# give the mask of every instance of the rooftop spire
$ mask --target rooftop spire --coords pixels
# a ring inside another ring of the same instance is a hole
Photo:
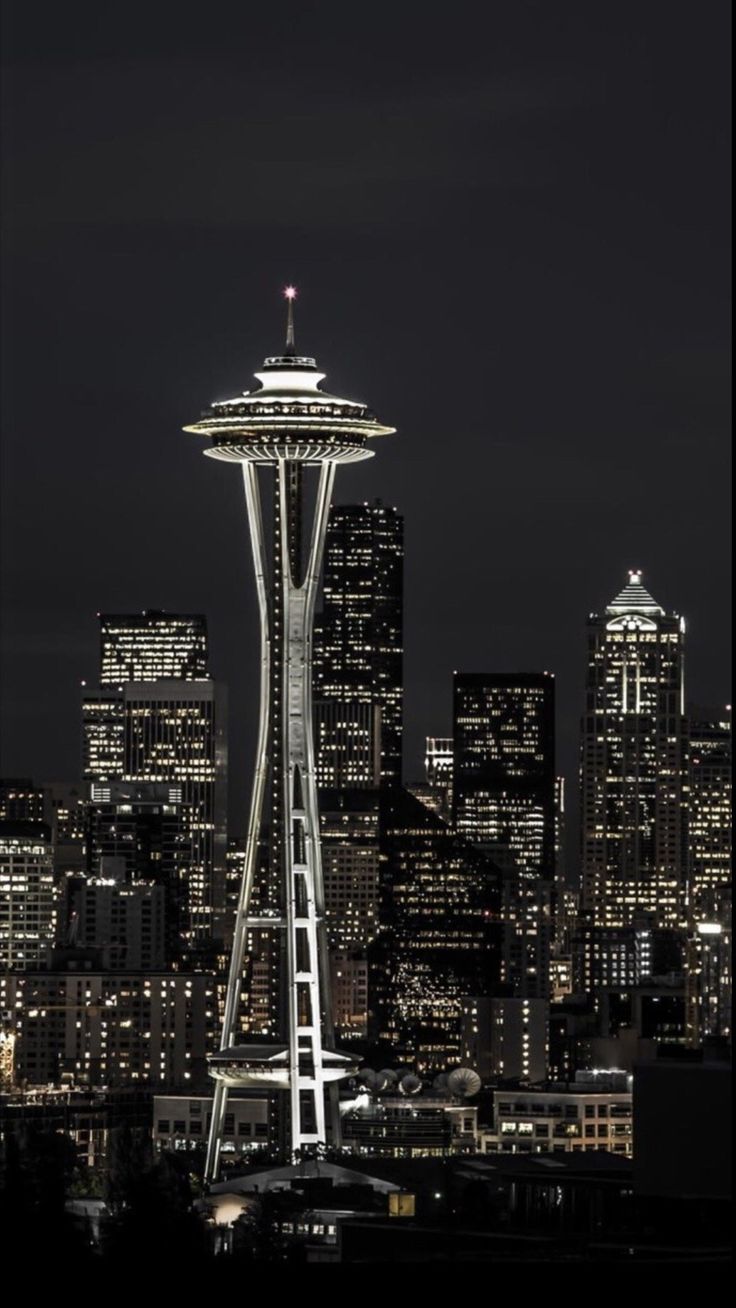
[[[641,569],[628,569],[628,582],[607,608],[607,612],[647,612],[664,614],[663,610],[652,597],[643,585]]]
[[[287,285],[284,289],[283,293],[287,303],[287,326],[285,350],[286,355],[295,355],[294,319],[293,308],[297,293],[297,288],[292,285]]]

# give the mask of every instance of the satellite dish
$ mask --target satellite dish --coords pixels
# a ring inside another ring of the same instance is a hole
[[[395,1086],[399,1080],[399,1074],[394,1069],[389,1068],[383,1069],[378,1073],[381,1078],[385,1077],[387,1085]]]
[[[380,1093],[387,1089],[389,1082],[388,1078],[385,1072],[382,1071],[374,1073],[375,1081],[374,1090],[376,1093]]]
[[[433,1079],[433,1088],[440,1092],[445,1093],[448,1089],[448,1073],[440,1073]]]
[[[422,1087],[422,1083],[419,1077],[411,1073],[403,1077],[400,1083],[400,1088],[403,1094],[408,1095],[415,1095]]]
[[[359,1070],[356,1079],[364,1088],[373,1091],[376,1089],[378,1079],[376,1072],[372,1069],[367,1067]]]
[[[482,1082],[477,1072],[468,1068],[460,1067],[451,1072],[447,1079],[448,1088],[452,1094],[462,1098],[468,1098],[478,1093],[481,1088]]]

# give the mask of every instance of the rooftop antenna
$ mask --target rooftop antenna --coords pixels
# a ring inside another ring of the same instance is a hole
[[[297,288],[292,285],[287,285],[284,289],[283,295],[287,302],[287,326],[285,352],[287,356],[293,356],[295,352],[294,317],[294,302],[297,296]]]

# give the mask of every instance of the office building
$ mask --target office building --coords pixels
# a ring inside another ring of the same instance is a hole
[[[0,821],[0,969],[21,969],[36,966],[44,961],[55,940],[57,920],[57,900],[53,862],[53,849],[50,830],[43,822],[33,821]]]
[[[554,1153],[603,1151],[632,1157],[632,1100],[631,1077],[621,1073],[596,1073],[578,1072],[572,1084],[494,1091],[494,1129],[481,1138],[481,1151],[492,1153]]]
[[[519,997],[547,998],[549,990],[549,964],[553,927],[553,901],[556,866],[556,787],[554,745],[554,678],[549,674],[454,674],[453,820],[458,836],[483,850],[503,870],[504,980]]]
[[[138,614],[100,614],[100,686],[122,685],[126,682],[147,682],[163,680],[208,680],[208,645],[206,619],[203,615],[171,614],[155,610],[148,610]]]
[[[17,1081],[32,1086],[58,1085],[63,1079],[90,1086],[122,1087],[135,1083],[163,1087],[200,1088],[206,1081],[206,1056],[213,1051],[217,1025],[217,993],[215,977],[206,973],[142,972],[103,972],[74,959],[75,966],[13,974],[0,979],[0,1008],[11,1013],[15,1036],[15,1064]]]
[[[381,794],[379,931],[369,950],[369,1037],[388,1066],[398,1061],[416,1065],[422,1071],[441,1071],[460,1057],[463,997],[499,993],[501,959],[501,891],[499,870],[481,851],[456,836],[452,829],[404,788],[387,789]]]
[[[689,775],[688,834],[688,914],[691,920],[713,912],[721,893],[729,894],[732,881],[732,741],[730,708],[719,712],[691,709],[688,716]]]
[[[687,753],[683,698],[684,620],[676,614],[667,614],[643,586],[641,571],[632,571],[624,588],[601,614],[589,617],[586,704],[582,728],[582,906],[592,914],[595,926],[626,927],[639,910],[655,913],[659,926],[679,926],[683,921],[687,851]]]
[[[548,1077],[549,1006],[546,1000],[509,997],[480,997],[464,998],[462,1012],[462,1062],[477,1071],[483,1081],[514,1080],[538,1083]]]
[[[421,782],[411,783],[407,787],[413,795],[444,820],[450,822],[452,817],[453,742],[451,738],[427,737],[425,753],[425,776]]]
[[[0,779],[0,822],[47,823],[47,798],[43,787],[35,785],[30,779]]]
[[[142,881],[127,883],[119,871],[111,877],[76,878],[70,890],[71,908],[70,936],[74,944],[82,949],[99,951],[104,967],[113,971],[130,970],[151,972],[164,969],[168,961],[166,943],[166,891],[163,885]]]
[[[174,1150],[193,1150],[201,1148],[206,1141],[212,1119],[212,1096],[194,1095],[156,1095],[153,1100],[153,1141],[156,1152]],[[238,1097],[231,1095],[223,1127],[222,1154],[236,1159],[267,1148],[269,1144],[269,1107],[267,1098]]]
[[[317,738],[317,766],[326,783],[335,786],[360,784],[362,774],[363,784],[375,784],[374,757],[377,745],[380,781],[393,785],[401,781],[403,722],[403,517],[379,501],[356,505],[335,505],[330,511],[325,542],[323,605],[315,630],[315,700],[319,732]],[[328,705],[339,705],[332,720]],[[334,762],[344,760],[342,774]]]
[[[192,862],[192,814],[183,801],[183,786],[156,782],[119,782],[91,783],[87,805],[86,873],[89,878],[131,885],[136,882],[155,883],[163,891],[166,926],[166,962],[173,963],[187,953]],[[154,966],[164,966],[162,960]]]
[[[374,937],[377,929],[379,890],[379,799],[377,790],[321,790],[320,831],[321,835],[327,935],[329,948],[338,950],[365,949]]]
[[[732,1035],[732,890],[721,887],[714,902],[714,910],[708,917],[704,914],[692,923],[685,948],[686,1010],[686,1043],[693,1048],[700,1048],[705,1041],[717,1040],[730,1043]]]
[[[113,785],[168,787],[168,806],[179,805],[182,829],[177,838],[185,852],[186,870],[174,874],[178,887],[170,905],[170,930],[183,937],[185,950],[194,953],[223,938],[225,921],[226,788],[227,768],[226,709],[225,687],[211,680],[127,682],[120,688],[103,688],[85,693],[85,778],[95,788],[91,817],[97,836],[112,812],[131,802]],[[157,806],[144,798],[140,788],[129,821],[140,831],[145,823],[144,809]],[[172,814],[169,827],[176,825]]]

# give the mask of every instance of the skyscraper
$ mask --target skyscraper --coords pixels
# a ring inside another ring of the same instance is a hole
[[[631,571],[626,585],[601,615],[591,614],[588,623],[588,657],[585,713],[582,726],[582,901],[595,926],[630,926],[638,909],[654,913],[659,926],[680,925],[684,906],[687,832],[685,806],[687,795],[686,735],[683,708],[684,620],[676,614],[667,614],[644,587],[640,571]]]
[[[451,827],[403,787],[385,788],[380,796],[380,884],[379,931],[369,949],[369,1032],[372,1042],[383,1051],[376,1056],[415,1062],[423,1070],[443,1071],[460,1057],[463,998],[497,993],[500,980],[500,930],[501,880],[498,868],[481,851],[455,835]]]
[[[199,680],[208,678],[208,648],[206,618],[202,615],[171,614],[156,610],[148,610],[137,614],[122,615],[100,614],[100,685],[115,685],[130,681],[143,682],[162,680]]]
[[[206,1171],[209,1178],[216,1175],[228,1089],[237,1085],[288,1091],[287,1151],[292,1157],[326,1142],[339,1139],[339,1117],[334,1094],[327,1112],[326,1089],[349,1072],[352,1059],[335,1051],[332,1033],[313,731],[312,684],[313,619],[330,502],[337,465],[369,458],[368,439],[394,430],[380,425],[364,404],[333,397],[319,389],[323,377],[312,358],[296,355],[293,324],[294,288],[289,287],[286,347],[281,355],[266,359],[258,375],[259,388],[213,406],[189,430],[211,439],[207,455],[242,466],[261,619],[261,705],[255,776],[241,892],[236,921],[220,1054],[210,1061],[216,1083]],[[267,804],[270,854],[269,869],[285,952],[282,971],[280,1040],[273,1044],[235,1045],[244,954],[252,921],[249,917],[251,890],[262,859]],[[307,468],[318,468],[315,508],[308,549],[303,549]],[[270,559],[263,522],[259,469],[267,479],[273,508]]]
[[[315,652],[315,696],[318,725],[318,767],[325,772],[325,785],[375,784],[375,771],[369,733],[377,733],[380,781],[394,785],[401,780],[403,721],[403,518],[396,510],[379,502],[333,507],[330,512],[326,536],[322,611],[316,625]],[[334,757],[345,759],[342,771],[328,765]],[[361,759],[362,776],[357,770],[355,758]]]
[[[556,862],[556,816],[554,734],[554,678],[549,674],[454,674],[454,744],[453,799],[454,825],[459,836],[486,852],[504,872],[503,916],[505,925],[504,978],[518,996],[546,998],[548,989],[552,894]]]
[[[85,781],[100,788],[115,783],[162,785],[178,788],[186,842],[186,869],[180,876],[176,897],[179,909],[169,924],[169,940],[174,930],[186,951],[200,952],[225,935],[225,887],[227,742],[225,688],[209,676],[205,619],[199,615],[171,615],[154,609],[138,615],[100,615],[101,662],[99,687],[85,688],[83,704]],[[167,908],[173,909],[170,887]]]
[[[688,909],[691,917],[703,910],[708,914],[717,913],[717,904],[722,893],[730,890],[732,875],[732,735],[729,709],[708,712],[701,709],[690,709],[688,717],[689,770],[688,859]]]
[[[451,821],[452,815],[453,743],[452,738],[427,737],[425,752],[425,775],[423,781],[410,783],[408,788],[412,794],[446,821]]]
[[[367,976],[367,949],[378,929],[380,860],[379,847],[379,789],[360,787],[353,789],[320,790],[320,824],[324,878],[327,939],[332,967],[332,996],[335,1027],[342,1039],[365,1037],[368,1017]]]
[[[89,878],[129,886],[134,882],[154,883],[161,889],[165,908],[165,958],[147,965],[159,967],[179,961],[187,948],[187,933],[190,928],[189,905],[191,864],[191,814],[183,802],[183,786],[152,782],[140,783],[115,782],[90,785],[87,807],[86,870]]]

